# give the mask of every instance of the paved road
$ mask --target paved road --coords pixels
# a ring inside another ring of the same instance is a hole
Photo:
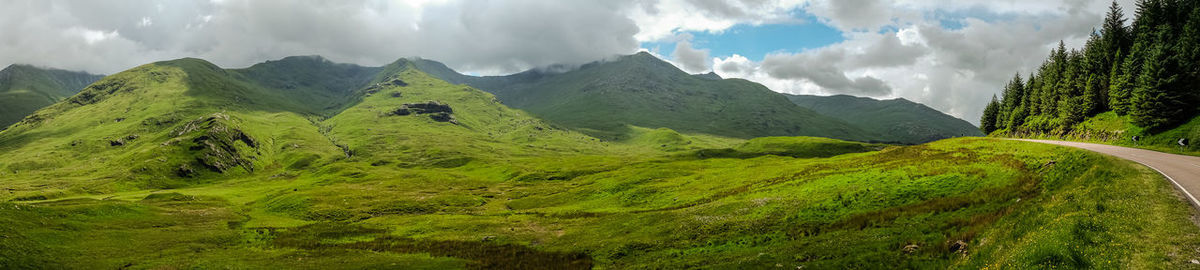
[[[1200,207],[1200,202],[1195,195],[1200,195],[1200,157],[1180,155],[1126,147],[1098,144],[1062,141],[1019,139],[1025,141],[1052,144],[1080,148],[1137,162],[1156,170],[1165,176],[1184,192],[1194,206]]]

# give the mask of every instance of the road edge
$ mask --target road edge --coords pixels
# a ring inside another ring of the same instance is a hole
[[[1006,139],[1009,140],[1015,140],[1020,141],[1053,145],[1063,147],[1069,147],[1087,151],[1119,159],[1128,161],[1142,165],[1153,170],[1170,181],[1177,191],[1181,191],[1188,198],[1194,209],[1200,210],[1200,201],[1173,178],[1153,166],[1141,162],[1112,155],[1088,149],[1048,143],[1040,142],[1036,140],[1026,139]],[[1147,149],[1134,148],[1130,148],[1133,149],[1145,150]],[[1146,150],[1150,152],[1154,150]],[[1063,141],[1066,142],[1073,142],[1071,141]],[[1121,145],[1116,147],[1122,147]]]

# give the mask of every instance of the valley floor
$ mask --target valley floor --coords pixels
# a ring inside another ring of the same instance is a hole
[[[799,158],[773,155],[720,158],[697,154],[635,159],[615,157],[575,156],[512,161],[541,164],[542,173],[514,175],[511,164],[471,162],[454,168],[410,168],[370,165],[312,169],[273,175],[252,175],[188,188],[135,191],[40,200],[32,197],[0,204],[0,268],[139,269],[200,269],[359,268],[452,269],[456,268],[607,269],[709,268],[714,269],[998,269],[1087,268],[1114,269],[1200,268],[1188,261],[1200,259],[1200,229],[1194,219],[1196,212],[1161,176],[1140,165],[1091,152],[1042,144],[983,138],[960,138],[913,146],[894,146],[875,151],[820,158]],[[4,181],[0,189],[30,188]]]

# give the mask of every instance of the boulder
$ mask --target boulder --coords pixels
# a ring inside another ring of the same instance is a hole
[[[388,113],[387,115],[392,116],[403,116],[410,115],[412,112],[406,107],[400,107]]]
[[[435,121],[440,122],[449,122],[457,124],[456,120],[451,114],[444,112],[440,112],[436,113],[430,114],[430,118]]]
[[[968,246],[968,244],[963,241],[957,239],[954,243],[950,244],[949,249],[950,253],[966,253],[966,250]]]
[[[428,114],[431,119],[438,122],[449,122],[457,125],[458,123],[453,115],[453,110],[449,105],[434,101],[428,101],[423,103],[407,103],[398,108],[391,111],[386,114],[388,116],[406,116],[412,114]],[[399,95],[399,93],[394,93],[395,97]]]
[[[192,167],[186,164],[181,164],[176,170],[176,174],[177,176],[187,178],[194,177],[196,174],[195,170],[191,168]]]
[[[403,107],[413,110],[416,114],[425,114],[442,112],[449,113],[453,113],[452,109],[449,105],[445,104],[435,101],[429,101],[422,103],[408,103],[403,105]]]

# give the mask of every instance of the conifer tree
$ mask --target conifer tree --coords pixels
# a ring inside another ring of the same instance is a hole
[[[1179,70],[1182,76],[1184,83],[1183,87],[1187,96],[1187,102],[1193,104],[1200,103],[1200,7],[1200,3],[1194,3],[1188,16],[1187,21],[1179,35],[1179,39],[1175,45],[1176,51],[1175,55],[1180,58],[1180,62]],[[1187,108],[1194,111],[1197,108]]]
[[[1155,36],[1158,41],[1149,50],[1140,73],[1137,77],[1137,85],[1133,90],[1131,97],[1130,116],[1134,124],[1152,130],[1164,128],[1180,119],[1188,106],[1195,106],[1187,103],[1179,83],[1179,76],[1176,72],[1178,67],[1176,57],[1171,54],[1173,43],[1168,40],[1172,34],[1172,29],[1169,24],[1164,24],[1159,27]]]
[[[1026,100],[1025,104],[1027,114],[1032,116],[1040,114],[1040,100],[1041,102],[1040,94],[1042,78],[1035,73],[1030,75],[1026,85]]]
[[[980,125],[981,131],[985,134],[989,134],[996,130],[996,121],[999,110],[1000,105],[998,101],[996,96],[994,95],[991,100],[987,105],[981,118]]]
[[[1200,0],[1138,0],[1131,25],[1126,27],[1127,19],[1122,8],[1115,1],[1110,6],[1100,30],[1093,30],[1083,48],[1068,50],[1062,40],[1038,68],[1023,80],[1019,74],[1008,81],[999,97],[995,96],[985,109],[981,129],[987,132],[1003,129],[1025,132],[1050,132],[1042,129],[1069,129],[1086,118],[1110,110],[1122,116],[1128,116],[1133,124],[1153,130],[1168,128],[1192,117],[1200,110]],[[1062,126],[1053,127],[1041,125],[1026,126],[1026,120],[1041,119],[1042,123],[1060,122]]]
[[[1100,63],[1103,68],[1110,68],[1118,63],[1122,61],[1120,51],[1128,51],[1132,44],[1129,29],[1125,24],[1126,20],[1122,9],[1115,0],[1111,5],[1100,32],[1101,42],[1100,42],[1104,52],[1104,61]]]
[[[1135,75],[1141,64],[1140,55],[1133,55],[1123,58],[1123,62],[1115,63],[1110,74],[1110,81],[1108,95],[1108,104],[1117,115],[1124,115],[1128,114],[1130,101],[1130,97],[1135,80]]]
[[[1068,128],[1079,122],[1084,118],[1089,105],[1087,100],[1083,95],[1084,82],[1079,78],[1084,77],[1083,58],[1078,51],[1072,50],[1066,57],[1065,66],[1064,70],[1057,86],[1058,93],[1056,93],[1059,104],[1058,107],[1058,116],[1063,120],[1063,129]]]

